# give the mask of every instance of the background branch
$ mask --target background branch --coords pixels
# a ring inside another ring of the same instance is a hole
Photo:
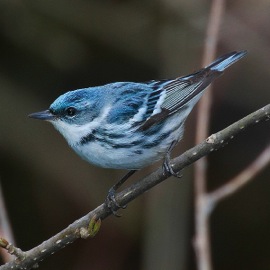
[[[49,239],[38,246],[24,253],[25,259],[17,261],[15,260],[0,267],[1,270],[8,269],[30,269],[38,263],[81,237],[85,238],[85,231],[88,227],[90,220],[94,218],[103,220],[104,219],[111,214],[106,208],[104,204],[102,204],[88,214],[77,220],[59,233]],[[213,151],[221,148],[234,137],[242,131],[254,125],[259,122],[269,120],[270,118],[270,103],[264,107],[238,121],[224,129],[212,135],[203,142],[189,150],[180,156],[172,160],[172,165],[175,171],[179,171],[188,166],[197,160]],[[137,197],[169,177],[169,175],[164,176],[162,167],[153,173],[120,192],[116,195],[116,199],[120,205],[126,205]]]
[[[16,245],[15,240],[11,226],[9,218],[7,212],[1,183],[0,184],[0,235],[5,238],[15,245]],[[7,262],[11,260],[12,258],[13,257],[4,250],[5,249],[0,249],[0,253],[4,262]]]
[[[261,171],[269,164],[270,160],[270,143],[255,160],[249,166],[228,182],[219,188],[207,194],[208,208],[212,209],[222,200],[235,193],[236,192],[250,181]]]
[[[195,164],[194,171],[194,180],[195,202],[195,242],[194,240],[197,262],[197,267],[201,270],[208,270],[212,269],[211,258],[210,238],[209,231],[209,221],[206,216],[201,214],[205,212],[205,199],[206,187],[207,163],[207,159],[205,156]],[[224,0],[213,0],[212,3],[207,28],[205,40],[202,64],[203,67],[207,65],[213,61],[215,57],[217,48],[219,32],[223,13],[225,8],[225,4]],[[209,129],[210,115],[212,99],[212,84],[210,86],[199,102],[198,106],[197,121],[195,144],[198,143],[208,136]]]
[[[214,60],[216,53],[217,46],[218,40],[218,35],[220,27],[223,11],[224,13],[224,0],[213,0],[210,12],[208,24],[206,34],[204,48],[202,63],[202,67],[206,66]],[[210,85],[205,93],[200,100],[198,104],[197,122],[195,143],[197,144],[207,137],[209,130],[210,112],[212,100],[212,85]],[[205,177],[206,177],[207,162],[206,158],[202,158],[195,166],[195,183],[197,192],[200,192],[205,189],[204,185],[206,181]]]

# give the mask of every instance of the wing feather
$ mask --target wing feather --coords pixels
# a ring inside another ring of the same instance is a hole
[[[153,89],[155,89],[148,97],[147,104],[146,102],[147,109],[144,117],[146,121],[144,123],[141,127],[142,130],[146,130],[156,123],[157,123],[165,119],[167,116],[177,112],[179,110],[196,96],[200,94],[215,78],[221,75],[221,72],[215,71],[208,69],[203,69],[190,75],[171,80],[155,81],[156,82],[151,81],[150,84]]]

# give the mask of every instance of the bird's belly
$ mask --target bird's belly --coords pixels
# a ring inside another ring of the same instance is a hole
[[[103,138],[96,137],[96,139],[91,140],[87,143],[80,144],[76,144],[73,148],[81,157],[90,163],[104,168],[123,169],[133,170],[143,168],[150,165],[163,158],[170,147],[173,141],[179,141],[183,132],[183,124],[178,122],[177,115],[166,122],[162,129],[157,132],[149,133],[145,134],[141,133],[136,134],[134,133],[122,133],[120,137],[113,139],[102,137]]]
[[[88,145],[74,149],[83,159],[93,164],[104,168],[121,169],[134,170],[143,168],[152,164],[164,157],[167,148],[161,148],[160,146],[154,147],[150,149],[143,149],[136,147],[128,148],[124,148],[114,149],[116,148],[109,149],[97,144],[93,143],[89,143]]]

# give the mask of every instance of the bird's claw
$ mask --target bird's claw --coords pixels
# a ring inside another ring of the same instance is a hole
[[[171,164],[170,154],[173,149],[177,143],[177,141],[173,141],[167,151],[164,159],[163,166],[163,175],[166,176],[171,176],[171,175],[178,178],[180,178],[183,176],[179,173],[181,172],[175,172]]]
[[[106,207],[111,211],[113,215],[117,217],[121,217],[121,215],[116,212],[121,208],[124,209],[126,208],[126,205],[124,206],[119,205],[119,204],[116,200],[115,196],[116,192],[114,187],[113,187],[111,188],[110,188],[107,196],[105,202]]]
[[[163,174],[166,175],[168,174],[178,178],[181,178],[182,176],[183,175],[179,172],[176,172],[174,171],[172,166],[170,162],[170,160],[166,159],[165,160],[163,164]]]

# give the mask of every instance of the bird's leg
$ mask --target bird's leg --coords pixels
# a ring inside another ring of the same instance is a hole
[[[171,152],[177,143],[179,141],[173,141],[167,151],[165,155],[163,166],[163,171],[164,175],[169,174],[174,176],[178,178],[180,178],[183,176],[179,173],[177,173],[174,171],[170,162],[171,160],[170,156]]]
[[[116,213],[117,209],[121,208],[123,209],[127,206],[120,206],[116,200],[115,198],[116,190],[120,188],[123,183],[127,181],[127,179],[133,175],[136,171],[137,170],[131,170],[126,174],[115,184],[109,189],[108,194],[105,201],[106,206],[112,211],[115,216],[120,216]]]

